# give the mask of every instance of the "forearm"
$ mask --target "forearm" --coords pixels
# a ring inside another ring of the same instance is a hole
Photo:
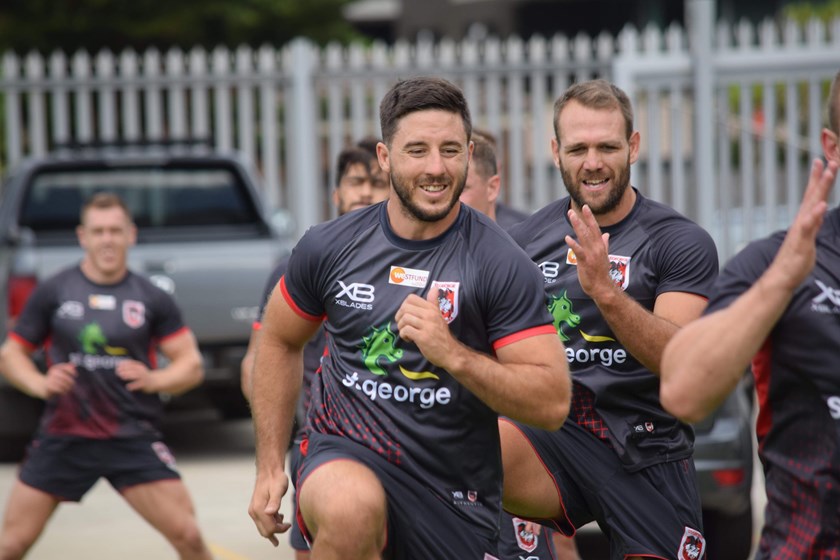
[[[291,438],[295,411],[302,384],[303,366],[303,350],[264,345],[258,348],[253,371],[251,407],[255,433],[257,462],[258,469],[283,469],[285,464],[285,454]]]
[[[44,374],[38,370],[35,364],[28,356],[12,350],[5,344],[0,351],[0,373],[16,388],[29,396],[41,399],[46,399],[46,379]]]
[[[151,373],[155,381],[154,386],[155,392],[176,395],[182,394],[202,383],[204,375],[200,356],[196,353],[195,355],[185,356],[175,360],[165,367],[160,369],[154,370]]]
[[[663,357],[663,371],[661,383],[661,400],[664,407],[676,416],[690,422],[698,421],[711,413],[736,386],[752,359],[759,350],[790,300],[792,293],[790,289],[775,281],[772,274],[766,274],[728,307],[703,317],[681,329],[667,347]]]
[[[599,310],[618,340],[633,357],[654,374],[659,375],[662,355],[664,348],[680,327],[665,318],[656,315],[643,307],[636,301],[620,290],[617,289],[608,296],[596,301]]]
[[[571,389],[565,354],[559,341],[552,341],[551,349],[538,364],[530,363],[502,362],[484,354],[476,352],[462,345],[454,354],[451,365],[446,369],[464,386],[491,408],[500,414],[533,426],[551,430],[559,429],[568,414]]]

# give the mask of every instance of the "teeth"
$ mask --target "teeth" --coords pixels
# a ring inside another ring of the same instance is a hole
[[[439,185],[426,185],[421,187],[424,191],[431,192],[438,192],[442,191],[446,187]]]

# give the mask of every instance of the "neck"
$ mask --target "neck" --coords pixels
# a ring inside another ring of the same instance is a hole
[[[88,259],[83,259],[81,263],[81,271],[86,278],[92,282],[105,285],[118,283],[125,277],[128,271],[127,267],[123,266],[112,272],[108,271],[104,271],[96,267]]]
[[[431,222],[421,220],[410,214],[399,201],[392,198],[387,202],[387,214],[391,228],[396,235],[404,239],[418,241],[432,239],[444,233],[455,221],[459,215],[461,202],[458,202],[444,218]]]

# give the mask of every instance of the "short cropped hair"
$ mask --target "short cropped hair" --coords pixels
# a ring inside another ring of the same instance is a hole
[[[570,102],[575,101],[588,108],[601,110],[606,109],[619,109],[624,117],[626,132],[626,137],[628,141],[633,131],[633,111],[631,101],[624,91],[604,79],[597,79],[574,84],[567,89],[562,96],[558,98],[554,105],[554,123],[555,138],[560,142],[559,119],[560,113]]]
[[[490,178],[498,173],[497,158],[493,142],[483,134],[475,131],[472,136],[472,141],[474,146],[472,156],[471,166],[477,171],[482,178]]]
[[[405,116],[411,113],[423,110],[441,110],[459,114],[462,119],[467,139],[470,139],[472,132],[471,116],[463,93],[457,86],[446,80],[434,77],[416,77],[400,81],[391,88],[383,98],[380,104],[380,117],[382,137],[386,145],[390,146],[397,129],[400,120]]]
[[[337,186],[351,167],[357,164],[362,164],[368,171],[377,157],[366,149],[357,146],[353,146],[343,149],[339,154],[337,160],[336,176]]]
[[[123,210],[129,221],[133,221],[131,213],[124,201],[116,194],[109,192],[98,192],[91,196],[82,206],[80,212],[80,223],[84,223],[84,217],[87,211],[92,208],[101,209],[107,209],[117,207]]]

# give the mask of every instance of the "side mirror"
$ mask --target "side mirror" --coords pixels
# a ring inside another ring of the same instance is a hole
[[[276,209],[271,213],[270,220],[270,225],[279,236],[286,238],[296,238],[296,224],[291,212],[285,209]]]

